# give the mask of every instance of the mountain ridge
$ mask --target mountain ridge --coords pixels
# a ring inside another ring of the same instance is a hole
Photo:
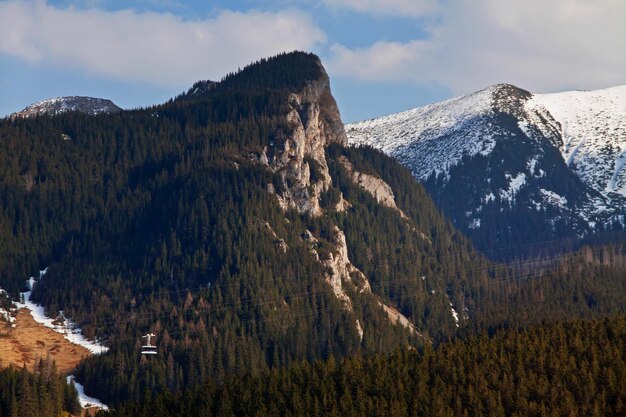
[[[122,112],[112,117],[93,117],[77,112],[17,121],[0,120],[0,270],[0,285],[15,299],[34,270],[49,266],[30,294],[50,317],[66,317],[79,326],[86,338],[100,340],[109,350],[81,361],[74,374],[88,392],[115,408],[121,401],[145,399],[160,391],[182,392],[214,380],[219,384],[232,376],[284,368],[298,363],[390,352],[399,349],[415,350],[502,326],[524,326],[551,317],[587,317],[624,309],[623,275],[610,265],[593,265],[597,250],[556,263],[545,259],[516,265],[516,269],[490,262],[448,221],[406,167],[376,149],[347,147],[345,132],[326,72],[317,56],[295,51],[262,60],[226,77],[218,83],[201,83],[193,94],[148,108]],[[157,356],[141,356],[142,335],[154,333]],[[597,257],[623,259],[623,247],[608,248]],[[500,115],[501,119],[520,132],[513,116]],[[496,143],[491,154],[510,152]],[[537,145],[528,137],[521,148]],[[573,173],[573,186],[583,186]],[[3,307],[11,301],[0,296]]]
[[[147,108],[121,112],[114,117],[94,117],[79,113],[0,122],[0,196],[7,204],[0,208],[0,285],[16,299],[33,270],[49,265],[48,274],[33,287],[32,300],[44,306],[50,318],[62,313],[80,326],[86,338],[98,338],[110,349],[104,354],[83,360],[75,375],[89,393],[111,404],[142,397],[146,391],[179,390],[235,373],[286,366],[294,362],[388,351],[407,344],[418,346],[451,338],[458,331],[452,310],[474,312],[459,292],[447,291],[447,280],[462,266],[470,265],[462,281],[486,279],[484,258],[472,255],[473,249],[440,215],[422,187],[396,161],[377,152],[347,149],[344,128],[325,70],[316,55],[290,52],[255,63],[192,95]],[[137,359],[142,335],[148,331],[158,335],[155,342],[163,360]],[[466,315],[461,315],[458,325],[466,325]]]
[[[550,111],[550,100],[559,102],[562,108],[568,109],[562,95],[538,95],[508,84],[498,84],[471,94],[371,120],[348,124],[346,130],[351,144],[373,146],[396,158],[411,170],[414,176],[424,183],[437,203],[459,228],[471,236],[484,250],[489,240],[493,244],[528,243],[533,240],[521,224],[512,226],[515,230],[503,233],[497,230],[504,224],[512,225],[498,212],[505,212],[536,228],[547,228],[552,232],[540,231],[540,241],[564,237],[579,237],[624,226],[624,200],[619,187],[623,186],[626,172],[618,162],[626,158],[626,137],[619,105],[614,111],[610,104],[626,98],[626,85],[594,93],[562,93],[572,95],[593,94],[596,108],[602,108],[610,115],[600,119],[609,135],[597,134],[592,142],[578,139],[578,143],[593,143],[580,153],[570,152],[576,159],[566,152],[572,142],[558,120],[565,114],[584,123],[599,120],[585,115],[580,105],[575,112],[562,112],[554,116]],[[608,90],[619,98],[602,100]],[[586,170],[575,168],[581,161],[586,162]],[[603,158],[591,158],[604,148]],[[613,185],[612,192],[606,192],[609,179]],[[580,128],[582,132],[599,128],[593,125],[590,129]]]
[[[32,104],[18,112],[12,113],[9,117],[10,119],[23,118],[27,118],[44,115],[54,116],[67,112],[74,111],[90,115],[107,114],[115,113],[123,110],[110,100],[106,99],[83,96],[66,96],[47,99]]]

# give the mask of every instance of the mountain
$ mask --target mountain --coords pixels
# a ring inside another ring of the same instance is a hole
[[[107,353],[85,359],[74,373],[89,393],[110,404],[165,389],[181,390],[232,374],[286,366],[294,362],[390,351],[404,345],[419,346],[451,339],[475,311],[475,304],[466,305],[460,285],[488,281],[488,265],[439,213],[425,191],[399,163],[375,150],[348,148],[344,127],[324,68],[316,56],[304,53],[290,53],[259,61],[215,83],[202,82],[183,95],[162,105],[95,118],[75,111],[48,117],[0,120],[0,285],[16,298],[33,272],[48,266],[47,274],[34,285],[31,299],[44,305],[49,316],[63,315],[79,325],[88,338],[96,337],[110,348]],[[157,334],[158,359],[138,358],[142,333]]]
[[[626,85],[603,90],[548,94],[533,94],[511,85],[500,84],[469,95],[375,119],[346,125],[350,144],[373,146],[398,159],[422,182],[443,212],[483,250],[491,250],[498,246],[522,245],[555,239],[583,237],[595,233],[623,228],[626,197],[626,112]]]
[[[110,100],[106,99],[78,96],[70,96],[68,97],[61,97],[44,100],[30,105],[21,111],[11,114],[10,119],[21,118],[26,118],[43,115],[48,115],[52,116],[72,111],[80,112],[90,115],[109,114],[118,112],[122,110]]]
[[[551,114],[558,125],[563,143],[559,143],[559,148],[566,162],[584,182],[610,199],[623,200],[626,196],[626,134],[626,85],[594,91],[579,91],[551,94],[535,94],[528,104],[529,110],[536,115],[546,110]]]
[[[442,216],[422,185],[399,162],[375,149],[350,147],[324,66],[315,55],[295,51],[259,61],[216,82],[201,82],[184,94],[161,105],[96,117],[72,111],[51,117],[0,119],[0,287],[16,300],[28,277],[45,268],[47,272],[34,282],[29,300],[43,304],[49,317],[65,317],[108,348],[107,352],[84,359],[73,373],[89,394],[114,407],[125,400],[139,400],[164,390],[181,393],[212,381],[218,384],[236,375],[278,371],[297,363],[388,353],[405,347],[416,350],[485,331],[536,324],[547,318],[597,317],[626,310],[626,283],[623,279],[625,247],[590,249],[555,262],[521,263],[512,266],[490,263]],[[142,334],[153,333],[158,355],[141,356]],[[0,299],[3,310],[8,310],[6,293]],[[585,187],[573,173],[572,184]]]

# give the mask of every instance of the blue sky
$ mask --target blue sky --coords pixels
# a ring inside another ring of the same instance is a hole
[[[574,89],[591,89],[626,84],[626,4],[623,0],[305,0],[222,1],[122,0],[0,0],[0,118],[44,98],[71,95],[82,95],[109,98],[122,107],[131,108],[161,103],[181,92],[200,79],[218,80],[226,73],[262,57],[295,49],[316,52],[326,66],[344,121],[354,121],[384,115],[478,90],[494,83],[507,82],[535,92],[550,92]]]

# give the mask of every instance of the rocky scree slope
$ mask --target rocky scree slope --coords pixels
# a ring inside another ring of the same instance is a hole
[[[596,232],[623,228],[626,185],[625,153],[626,149],[626,86],[589,92],[575,92],[556,94],[533,94],[511,85],[502,84],[468,95],[380,118],[346,125],[350,144],[373,146],[398,159],[426,186],[438,206],[483,250],[490,250],[499,245],[516,245],[568,237],[582,237]]]

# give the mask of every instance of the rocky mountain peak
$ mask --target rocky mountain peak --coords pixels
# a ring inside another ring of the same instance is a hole
[[[301,90],[288,92],[287,109],[284,127],[275,133],[273,139],[258,157],[261,162],[267,164],[274,172],[278,172],[283,180],[281,190],[274,190],[283,209],[294,208],[300,212],[316,216],[321,215],[320,195],[329,188],[332,183],[324,148],[332,144],[347,145],[347,138],[336,102],[331,92],[329,78],[321,63],[317,57],[310,55],[317,77],[305,81]]]
[[[308,116],[301,111],[304,110],[308,111],[310,104],[316,103],[319,109],[318,122],[325,145],[329,145],[333,143],[346,146],[348,142],[344,127],[337,104],[331,92],[329,78],[321,63],[319,62],[321,74],[318,79],[308,81],[305,86],[299,97],[299,102],[296,106],[304,122],[308,122]]]
[[[519,115],[524,106],[524,103],[532,97],[532,93],[510,84],[497,84],[488,88],[491,92],[493,103],[493,107],[494,111],[499,111]]]
[[[510,98],[527,99],[532,98],[532,93],[526,90],[511,84],[505,83],[500,83],[488,87],[492,92],[494,99]]]
[[[67,97],[60,97],[44,100],[30,105],[21,111],[14,113],[10,116],[12,119],[19,118],[26,118],[43,115],[56,115],[71,111],[75,111],[91,115],[116,113],[122,110],[110,100],[106,99],[80,96],[69,96]]]

